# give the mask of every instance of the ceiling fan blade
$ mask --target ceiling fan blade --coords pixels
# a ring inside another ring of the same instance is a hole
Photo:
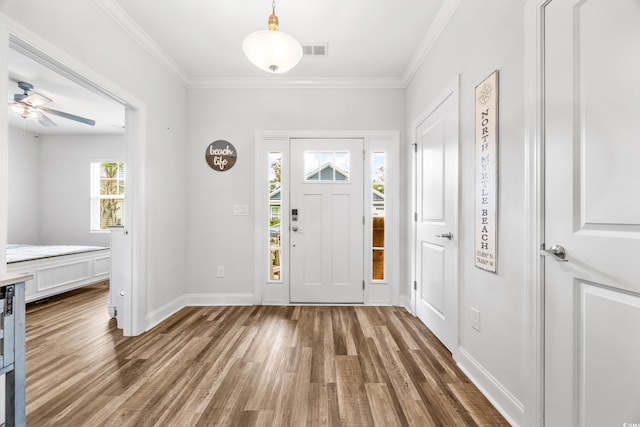
[[[50,119],[44,114],[40,112],[39,116],[38,121],[42,126],[47,127],[57,127],[57,124]]]
[[[95,122],[94,120],[75,115],[69,113],[63,112],[45,107],[38,107],[38,109],[57,116],[72,120],[92,126],[94,126]]]
[[[21,99],[20,101],[28,104],[32,106],[37,107],[42,105],[46,103],[52,102],[52,100],[45,96],[38,93],[32,93]]]

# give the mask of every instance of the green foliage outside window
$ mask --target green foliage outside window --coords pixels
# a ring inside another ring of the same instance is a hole
[[[118,163],[106,162],[100,164],[100,229],[106,229],[111,226],[119,226],[124,225],[124,193],[125,189],[124,178],[124,163]]]

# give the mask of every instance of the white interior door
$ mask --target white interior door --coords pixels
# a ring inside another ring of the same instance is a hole
[[[362,139],[292,139],[290,150],[290,208],[290,281],[291,302],[314,303],[362,303],[364,295],[363,249],[364,235],[363,186],[363,156],[364,143]]]
[[[547,250],[558,253],[561,245],[565,249],[564,261],[544,251],[545,285],[545,419],[548,426],[619,426],[640,424],[640,245],[640,77],[640,2],[636,0],[553,0],[545,8],[545,245]]]
[[[458,232],[458,96],[457,80],[451,91],[445,91],[445,99],[436,105],[416,128],[417,157],[416,162],[416,197],[417,223],[415,252],[416,256],[416,315],[453,353],[457,345],[458,337],[458,288],[457,284]]]

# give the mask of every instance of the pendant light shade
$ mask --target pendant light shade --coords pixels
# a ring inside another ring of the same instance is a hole
[[[302,47],[296,39],[289,35],[279,31],[278,17],[275,14],[275,2],[272,2],[272,9],[273,13],[269,16],[268,25],[269,30],[257,31],[247,36],[244,41],[242,47],[245,54],[250,61],[259,68],[265,71],[275,73],[283,73],[288,71],[294,67],[301,59],[303,55]]]

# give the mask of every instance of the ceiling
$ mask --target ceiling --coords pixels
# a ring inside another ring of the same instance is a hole
[[[280,22],[280,30],[293,36],[303,45],[328,44],[328,56],[305,56],[294,69],[283,75],[274,75],[258,69],[244,56],[241,45],[245,37],[255,31],[266,30],[272,4],[270,0],[191,0],[187,2],[147,0],[95,0],[107,13],[149,51],[179,75],[185,85],[194,87],[224,85],[257,79],[264,81],[324,82],[328,80],[343,86],[365,81],[368,85],[405,86],[415,64],[415,58],[434,35],[433,26],[441,26],[461,0],[404,0],[398,1],[364,0],[277,0],[275,10]]]
[[[116,22],[187,87],[267,87],[277,85],[289,85],[323,87],[406,87],[423,58],[461,0],[412,0],[392,1],[370,0],[278,0],[275,10],[280,22],[280,30],[293,36],[303,45],[326,45],[328,54],[324,56],[305,56],[294,69],[285,74],[273,75],[258,69],[244,56],[241,46],[245,37],[252,32],[266,29],[272,3],[267,0],[192,0],[188,2],[145,0],[96,0],[97,4]],[[124,107],[75,83],[16,51],[10,50],[8,100],[20,91],[16,82],[23,81],[33,84],[35,91],[53,100],[47,107],[96,120],[96,126],[92,127],[56,116],[49,116],[59,127],[45,128],[33,120],[24,120],[15,113],[10,113],[10,125],[41,134],[78,133],[124,133]]]
[[[58,127],[45,127],[41,125],[34,119],[24,119],[9,109],[9,125],[21,129],[25,129],[37,135],[56,134],[124,134],[124,107],[119,104],[83,87],[37,62],[12,49],[9,49],[8,64],[9,85],[7,99],[12,101],[14,94],[23,92],[16,83],[20,80],[34,85],[32,93],[36,92],[52,100],[44,106],[61,111],[95,120],[95,126],[91,126],[68,119],[45,113],[52,121],[56,123]]]

